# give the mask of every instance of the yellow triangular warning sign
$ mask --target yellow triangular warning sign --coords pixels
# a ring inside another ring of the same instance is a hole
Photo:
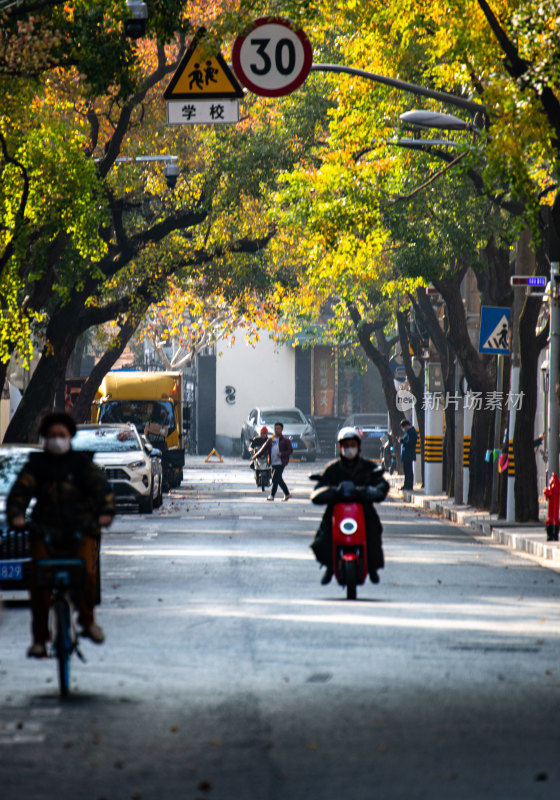
[[[223,459],[219,453],[216,449],[217,448],[213,448],[212,450],[206,458],[204,462],[208,462],[211,458],[212,456],[216,456],[219,461],[223,463]]]
[[[199,28],[164,93],[164,100],[194,99],[235,98],[243,97],[243,91],[219,51],[216,55],[209,55],[202,41],[206,32],[204,28]]]

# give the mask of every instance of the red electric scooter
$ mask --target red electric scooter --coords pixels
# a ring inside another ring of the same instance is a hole
[[[342,499],[335,504],[332,513],[332,542],[334,575],[341,586],[346,587],[347,599],[351,600],[357,598],[357,586],[363,584],[368,578],[368,567],[365,520],[363,507],[359,502]]]
[[[344,481],[337,487],[320,487],[313,492],[311,498],[314,504],[332,504],[332,556],[333,572],[339,584],[346,588],[347,599],[352,600],[357,598],[357,587],[365,582],[368,576],[368,560],[366,536],[366,527],[363,503],[383,500],[387,492],[379,486],[357,486],[351,481]],[[310,479],[317,480],[319,475],[309,475]]]

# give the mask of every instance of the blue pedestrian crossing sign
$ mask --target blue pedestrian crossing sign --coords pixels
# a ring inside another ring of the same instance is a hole
[[[485,354],[508,355],[510,351],[509,344],[509,322],[511,309],[507,307],[494,307],[486,306],[481,308],[480,327],[479,352]]]

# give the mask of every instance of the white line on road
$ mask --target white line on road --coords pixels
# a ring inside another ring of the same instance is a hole
[[[44,734],[33,735],[15,734],[13,736],[5,737],[0,734],[0,745],[27,744],[36,744],[45,742],[46,738]]]

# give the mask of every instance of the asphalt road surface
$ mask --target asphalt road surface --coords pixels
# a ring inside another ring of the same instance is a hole
[[[210,464],[191,458],[182,484],[152,516],[120,515],[103,540],[103,602],[97,617],[108,635],[105,646],[83,643],[87,664],[73,663],[71,697],[59,700],[54,660],[34,661],[24,658],[29,639],[27,606],[7,604],[0,629],[0,799],[5,800],[353,800],[391,799],[522,800],[560,797],[560,575],[552,569],[476,539],[471,532],[404,508],[396,495],[381,506],[386,560],[380,584],[358,587],[358,601],[347,601],[339,585],[320,586],[320,571],[308,546],[321,514],[309,502],[308,465],[291,464],[284,474],[295,499],[270,504],[255,487],[245,461]]]

